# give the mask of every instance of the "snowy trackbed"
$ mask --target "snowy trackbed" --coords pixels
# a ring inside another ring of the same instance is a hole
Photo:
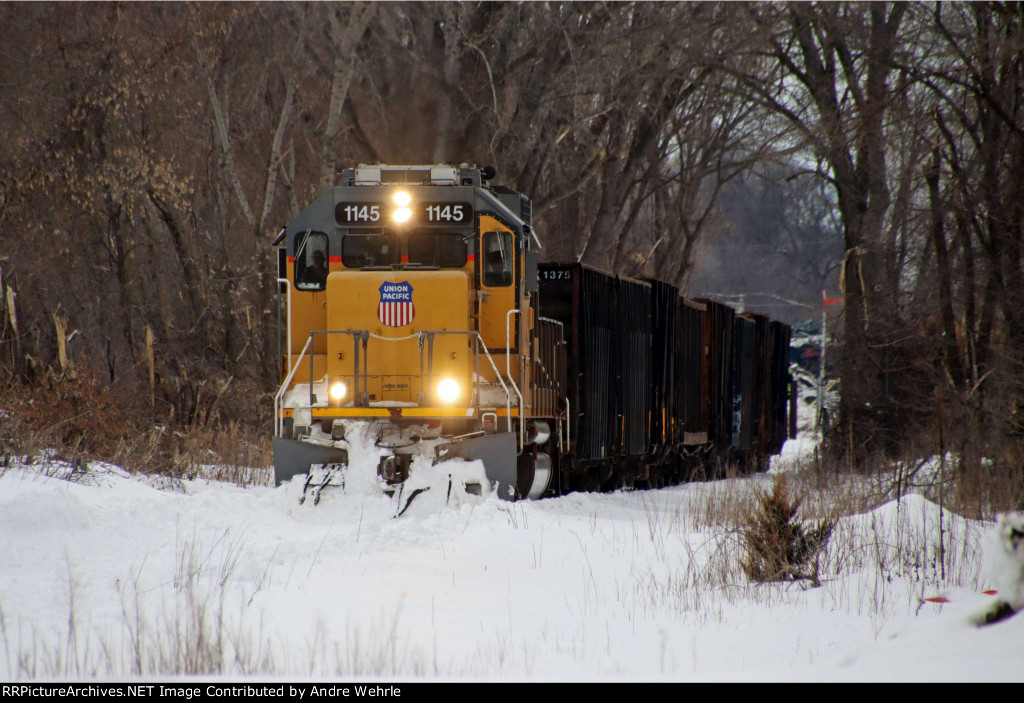
[[[517,504],[459,494],[446,506],[441,491],[428,491],[398,520],[391,499],[370,492],[326,492],[319,506],[298,505],[299,485],[243,488],[199,480],[184,483],[184,492],[155,487],[112,467],[95,466],[83,482],[44,476],[37,467],[10,468],[0,478],[0,678],[121,677],[208,673],[238,678],[248,675],[393,678],[724,680],[1023,680],[1024,616],[984,629],[971,628],[966,618],[985,603],[976,547],[982,527],[945,514],[945,539],[963,552],[941,573],[929,565],[937,507],[914,495],[840,522],[828,562],[835,570],[816,590],[796,584],[749,585],[738,568],[736,532],[698,519],[718,497],[741,494],[768,477],[688,485],[660,491],[571,496]],[[921,602],[938,594],[950,603]]]

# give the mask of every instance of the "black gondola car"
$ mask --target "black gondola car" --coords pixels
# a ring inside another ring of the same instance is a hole
[[[705,348],[704,369],[704,402],[709,415],[708,430],[708,441],[722,452],[731,445],[733,437],[733,411],[732,394],[734,370],[732,358],[735,311],[726,305],[710,300],[699,300],[705,307],[703,318],[703,339]]]
[[[674,445],[677,433],[683,432],[683,408],[686,400],[674,391],[684,386],[675,382],[679,373],[685,374],[684,370],[677,369],[679,354],[677,344],[683,337],[679,325],[679,290],[674,286],[660,281],[650,280],[651,322],[650,371],[650,446],[653,453],[663,456],[665,448]]]
[[[540,316],[561,322],[565,327],[567,354],[565,389],[571,412],[572,455],[559,463],[562,490],[602,487],[645,480],[654,486],[689,475],[698,464],[705,467],[704,475],[720,475],[727,462],[754,469],[767,466],[767,456],[781,448],[780,428],[785,431],[785,406],[780,395],[786,387],[785,356],[789,327],[757,315],[737,315],[732,308],[712,300],[685,300],[675,286],[659,281],[641,281],[615,276],[579,263],[552,263],[539,265]]]
[[[739,457],[753,450],[756,435],[755,418],[755,373],[757,348],[756,339],[756,326],[753,320],[746,316],[740,315],[735,318],[733,328],[734,343],[732,356],[734,374],[731,394],[732,404],[732,432],[731,445]]]
[[[705,329],[704,319],[707,311],[707,305],[680,298],[677,308],[678,325],[676,343],[676,383],[675,394],[680,411],[679,424],[680,431],[674,434],[675,441],[687,445],[703,445],[708,441],[710,416],[706,393],[710,385],[706,381],[707,370],[704,333]]]
[[[577,460],[582,462],[628,456],[642,456],[647,450],[648,435],[647,426],[650,380],[650,284],[618,278],[579,263],[569,264],[542,264],[539,270],[541,315],[564,323],[568,343],[567,390],[573,421],[572,433]]]

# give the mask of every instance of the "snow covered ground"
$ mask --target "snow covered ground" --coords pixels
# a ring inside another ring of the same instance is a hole
[[[377,494],[368,468],[377,460],[367,455],[361,481],[349,481],[349,494],[326,493],[318,506],[298,504],[300,485],[241,487],[201,480],[159,484],[101,464],[69,481],[63,468],[14,467],[0,475],[0,679],[160,676],[183,673],[215,673],[235,679],[248,675],[462,678],[520,680],[1024,680],[1024,614],[979,630],[968,619],[989,602],[978,544],[987,525],[961,520],[914,494],[840,521],[822,566],[821,588],[794,584],[750,585],[738,567],[739,536],[722,515],[771,476],[694,484],[658,491],[587,495],[516,504],[458,493],[445,505],[446,476],[396,520],[393,500]],[[814,444],[792,441],[773,471],[786,470]]]

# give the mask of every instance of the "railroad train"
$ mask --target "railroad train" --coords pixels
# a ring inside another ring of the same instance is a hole
[[[731,466],[741,471],[762,470],[795,428],[795,400],[788,371],[789,326],[759,315],[743,314],[713,300],[688,300],[670,283],[617,276],[580,263],[538,263],[541,240],[532,227],[531,199],[514,189],[492,184],[494,169],[466,165],[372,165],[342,170],[340,182],[295,217],[276,237],[279,294],[280,384],[275,396],[274,465],[277,485],[305,474],[304,493],[343,483],[349,448],[344,434],[355,420],[371,423],[381,455],[377,470],[382,487],[400,491],[417,456],[429,455],[434,463],[453,457],[482,460],[489,485],[504,499],[540,498],[572,491],[660,485],[722,474]]]

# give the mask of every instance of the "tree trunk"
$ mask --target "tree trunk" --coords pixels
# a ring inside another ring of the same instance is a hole
[[[350,6],[347,26],[343,26],[337,14],[339,6],[331,7],[331,27],[334,44],[332,48],[335,57],[327,119],[322,144],[319,183],[319,192],[325,191],[334,185],[341,114],[355,70],[354,56],[356,47],[377,10],[377,3],[360,3]]]

